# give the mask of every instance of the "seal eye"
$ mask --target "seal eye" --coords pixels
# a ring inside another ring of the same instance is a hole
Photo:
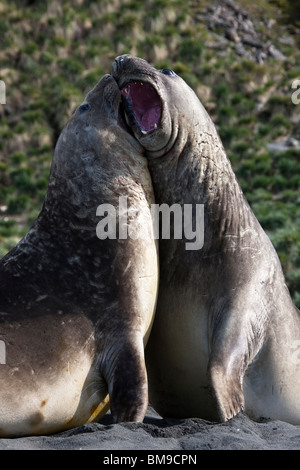
[[[90,110],[91,106],[87,103],[83,104],[79,107],[79,110],[80,114],[81,114],[89,110]]]
[[[176,77],[176,73],[173,70],[169,69],[161,69],[160,72],[171,77]]]

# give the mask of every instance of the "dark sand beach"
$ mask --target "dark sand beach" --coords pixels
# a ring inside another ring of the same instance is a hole
[[[0,440],[0,450],[69,450],[138,451],[142,450],[163,451],[226,450],[300,450],[300,427],[279,421],[271,421],[260,423],[253,422],[247,416],[241,415],[225,423],[211,423],[202,419],[194,418],[181,420],[173,419],[161,419],[150,407],[143,423],[133,423],[111,424],[110,415],[105,416],[100,423],[89,424],[51,436],[34,436],[30,437]]]

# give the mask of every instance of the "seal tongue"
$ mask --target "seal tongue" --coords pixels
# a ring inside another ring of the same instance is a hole
[[[161,103],[158,95],[153,88],[142,82],[134,82],[123,88],[121,91],[122,98],[125,106],[126,113],[130,122],[133,118],[135,124],[137,124],[140,130],[144,133],[146,133],[157,128],[161,117]]]

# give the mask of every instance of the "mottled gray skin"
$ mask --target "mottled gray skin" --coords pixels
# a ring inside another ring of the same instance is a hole
[[[185,240],[159,240],[160,278],[159,294],[154,324],[146,351],[150,402],[162,416],[183,417],[196,416],[210,420],[227,420],[243,410],[254,420],[265,418],[277,419],[296,424],[300,424],[300,362],[299,358],[300,316],[290,297],[276,252],[245,199],[240,188],[213,123],[195,94],[179,76],[156,70],[144,60],[128,56],[120,56],[113,64],[113,74],[121,89],[128,83],[142,81],[152,86],[161,98],[162,114],[158,128],[143,134],[131,121],[131,128],[136,138],[145,148],[154,187],[156,203],[204,204],[205,224],[204,247],[197,251],[186,251]]]
[[[110,407],[115,422],[143,420],[148,403],[144,348],[152,323],[157,291],[157,248],[154,240],[110,239],[100,240],[96,235],[96,227],[100,220],[96,213],[97,207],[105,202],[118,208],[119,196],[127,196],[129,207],[139,207],[139,220],[144,229],[152,230],[150,207],[154,200],[151,180],[142,148],[118,123],[120,94],[116,81],[107,74],[87,96],[83,104],[75,112],[60,135],[55,151],[47,193],[41,212],[31,229],[15,248],[0,261],[0,339],[5,346],[6,359],[0,366],[0,436],[17,436],[53,433],[98,419]],[[128,226],[137,222],[129,217]]]

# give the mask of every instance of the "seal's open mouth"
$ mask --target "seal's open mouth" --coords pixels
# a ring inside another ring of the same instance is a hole
[[[121,94],[124,112],[120,111],[121,119],[125,117],[126,123],[133,131],[139,130],[143,135],[158,128],[162,112],[161,100],[155,90],[147,84],[142,82],[132,82],[121,89]]]

